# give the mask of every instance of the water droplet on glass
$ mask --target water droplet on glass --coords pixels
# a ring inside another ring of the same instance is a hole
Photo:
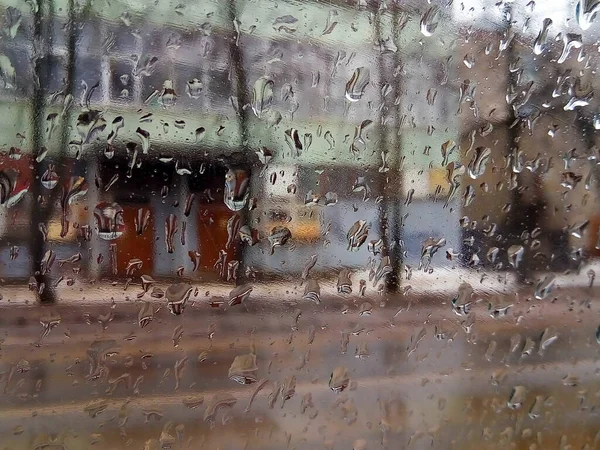
[[[456,149],[457,148],[456,143],[452,140],[448,140],[441,145],[442,165],[443,166],[447,166],[449,161],[449,159],[452,154]]]
[[[542,300],[546,298],[552,290],[554,286],[555,282],[555,275],[549,274],[540,279],[536,284],[535,289],[535,299]]]
[[[546,44],[548,29],[552,24],[552,20],[549,18],[545,18],[543,21],[542,27],[537,36],[534,42],[533,50],[534,54],[539,55],[543,53],[546,48]]]
[[[178,159],[175,164],[175,169],[177,174],[183,176],[192,174],[192,169],[190,164],[188,160],[181,158],[183,159]]]
[[[467,68],[471,69],[474,65],[475,63],[475,59],[473,55],[471,54],[466,54],[463,59],[463,62]]]
[[[142,145],[142,150],[144,154],[147,154],[149,150],[150,146],[150,133],[142,128],[138,127],[136,130],[136,134],[138,137]]]
[[[439,23],[439,7],[435,6],[432,6],[425,12],[421,19],[420,24],[420,28],[421,32],[424,36],[428,37],[432,36],[436,29]]]
[[[123,215],[124,213],[122,208],[118,203],[101,202],[95,207],[94,212],[95,228],[98,235],[101,239],[108,240],[113,240],[119,238],[125,230],[125,227]]]
[[[365,87],[369,84],[370,80],[370,72],[368,68],[364,67],[360,67],[355,70],[352,76],[346,85],[345,94],[346,99],[351,102],[355,102],[359,101],[362,97],[364,93]]]
[[[237,402],[237,398],[230,394],[224,393],[215,394],[212,399],[208,402],[203,418],[204,421],[214,422],[219,411],[225,409],[229,409],[233,407]]]
[[[331,33],[335,28],[338,23],[337,18],[338,14],[337,10],[330,10],[327,19],[325,27],[322,33],[322,35],[327,35]]]
[[[294,128],[286,129],[284,133],[285,134],[285,138],[292,155],[296,157],[300,155],[303,149],[303,145],[300,139],[300,135],[298,130]]]
[[[339,272],[337,283],[337,289],[338,293],[347,294],[352,294],[352,288],[351,273],[348,269],[344,269]]]
[[[471,160],[468,166],[468,173],[472,179],[477,179],[481,177],[485,172],[488,162],[491,156],[491,149],[486,147],[477,147]]]
[[[170,214],[165,221],[165,241],[166,249],[168,253],[174,253],[174,237],[178,230],[178,222],[177,218],[174,214]]]
[[[509,400],[507,401],[507,405],[510,409],[517,410],[521,408],[525,400],[526,396],[526,390],[524,386],[515,386],[510,393]]]
[[[163,84],[163,89],[158,98],[158,103],[165,108],[169,108],[175,105],[177,100],[177,96],[174,90],[172,80],[165,80]]]
[[[258,242],[258,233],[247,225],[243,225],[239,230],[239,237],[241,241],[251,246],[252,246]]]
[[[154,318],[153,308],[151,302],[144,302],[138,314],[138,321],[140,328],[146,327]]]
[[[512,267],[518,269],[523,258],[524,254],[524,247],[521,245],[511,245],[507,251],[508,260]]]
[[[240,384],[251,384],[257,381],[258,368],[256,362],[256,354],[247,354],[245,355],[240,355],[236,356],[229,369],[228,375],[230,379]]]
[[[303,299],[309,300],[319,305],[320,301],[320,287],[318,281],[313,279],[309,279],[306,284],[304,292]]]
[[[358,251],[359,249],[366,240],[368,235],[369,229],[370,228],[366,221],[360,220],[355,222],[348,232],[347,235],[348,245],[347,249],[351,251]]]
[[[287,227],[279,226],[275,226],[271,231],[268,237],[269,243],[270,241],[271,247],[270,251],[272,255],[276,247],[285,245],[288,240],[292,237],[291,232]]]
[[[237,287],[230,291],[229,296],[228,304],[231,306],[239,305],[248,300],[253,289],[252,285],[247,284],[245,285],[241,285]]]
[[[41,178],[41,183],[45,188],[50,190],[54,188],[57,184],[59,180],[59,176],[55,170],[55,165],[50,164],[48,168],[44,173]]]
[[[136,229],[136,232],[138,236],[143,234],[147,228],[149,224],[151,215],[150,209],[143,208],[139,208],[137,211],[136,216],[134,220],[134,224]]]
[[[582,30],[587,30],[592,24],[595,19],[596,14],[600,11],[600,1],[596,0],[579,0],[576,6],[575,13],[577,22]]]
[[[421,252],[421,257],[419,265],[419,270],[423,269],[422,270],[426,272],[430,270],[431,264],[431,260],[438,250],[446,245],[446,239],[442,238],[438,239],[429,237],[423,244]]]
[[[306,280],[308,277],[313,267],[315,266],[318,259],[318,256],[319,255],[315,254],[311,256],[309,260],[304,267],[303,271],[301,276],[302,280]]]
[[[195,130],[195,138],[197,144],[203,140],[206,133],[206,131],[204,127],[200,127]]]
[[[544,405],[544,397],[541,395],[537,395],[529,411],[528,415],[531,419],[535,419],[539,418],[542,414]]]
[[[349,377],[348,372],[346,368],[341,366],[335,368],[331,374],[329,382],[329,386],[331,390],[335,393],[340,393],[348,387],[349,383]]]
[[[274,82],[269,77],[263,76],[258,78],[254,84],[252,94],[252,101],[251,106],[256,117],[261,118],[263,112],[271,106],[273,99],[273,94]]]
[[[178,315],[182,313],[185,307],[187,301],[193,289],[192,286],[186,283],[177,283],[171,285],[167,288],[165,292],[165,296],[167,300],[167,305],[170,312],[175,315]]]
[[[563,36],[563,49],[561,54],[556,63],[561,64],[565,62],[573,48],[577,49],[581,48],[583,44],[582,40],[582,36],[580,34],[570,33],[565,33]]]
[[[249,175],[247,171],[243,169],[229,169],[225,177],[224,202],[229,209],[233,211],[240,211],[246,204],[248,199],[249,193],[248,189],[250,181]]]
[[[498,319],[507,316],[510,310],[510,308],[514,305],[510,304],[494,304],[490,303],[488,307],[488,311],[491,318]]]
[[[199,98],[201,96],[203,88],[203,83],[196,78],[193,79],[186,82],[186,91],[189,97],[195,99]]]
[[[455,313],[460,316],[465,316],[469,314],[472,305],[473,287],[468,283],[464,282],[459,286],[458,293],[452,300],[452,306]]]

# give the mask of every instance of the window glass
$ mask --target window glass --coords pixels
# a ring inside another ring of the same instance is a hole
[[[0,255],[0,449],[406,449],[589,449],[600,448],[598,363],[600,328],[597,273],[600,268],[599,148],[600,115],[596,92],[600,45],[600,3],[595,0],[429,0],[316,0],[142,1],[0,0]]]

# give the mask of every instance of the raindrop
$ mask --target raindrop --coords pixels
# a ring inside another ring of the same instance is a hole
[[[381,253],[384,247],[384,242],[382,238],[379,238],[381,239],[369,241],[367,245],[367,248],[369,252],[376,256],[377,255]]]
[[[174,253],[174,236],[178,230],[178,223],[177,218],[174,214],[170,214],[165,221],[165,241],[166,249],[168,253]]]
[[[195,138],[197,144],[203,140],[206,133],[206,131],[204,127],[200,127],[195,130]]]
[[[348,232],[347,235],[348,245],[347,249],[350,251],[358,251],[359,249],[366,240],[368,235],[369,229],[370,228],[366,221],[360,220],[355,222]]]
[[[543,21],[542,27],[537,36],[534,42],[533,50],[534,54],[539,55],[543,53],[546,48],[546,44],[548,29],[552,24],[552,20],[549,18],[545,18]]]
[[[473,156],[468,166],[468,173],[472,179],[477,179],[481,177],[485,172],[488,162],[491,156],[491,149],[484,147],[477,147]]]
[[[22,19],[22,15],[20,11],[16,8],[10,6],[6,9],[5,24],[4,32],[9,38],[14,39],[20,26]]]
[[[138,258],[133,258],[127,263],[126,270],[126,275],[129,276],[133,274],[133,272],[134,272],[141,269],[143,265],[143,261]]]
[[[340,393],[348,387],[349,383],[349,378],[347,369],[344,367],[336,367],[331,374],[329,382],[329,386],[331,390],[335,393]]]
[[[555,276],[552,274],[548,274],[543,278],[539,280],[536,284],[535,291],[535,299],[542,300],[546,298],[552,290],[554,286],[555,282]]]
[[[258,233],[247,225],[243,225],[239,230],[239,237],[241,241],[251,246],[252,246],[258,242]]]
[[[237,402],[237,398],[230,394],[224,393],[215,394],[211,400],[207,405],[204,415],[203,419],[206,421],[214,422],[217,414],[220,410],[225,409],[229,409],[233,407]]]
[[[292,237],[290,230],[286,227],[281,226],[277,226],[271,229],[268,239],[271,245],[270,253],[274,254],[275,247],[281,246],[285,245],[288,240]]]
[[[248,300],[253,289],[252,285],[248,284],[244,285],[238,286],[232,290],[229,294],[229,298],[228,302],[229,306],[233,306],[238,305]]]
[[[122,208],[118,203],[101,202],[96,206],[94,210],[95,228],[98,235],[101,239],[108,240],[113,240],[118,238],[125,232],[125,227],[123,215],[124,213]]]
[[[441,145],[442,162],[442,166],[447,166],[451,155],[456,149],[457,147],[455,142],[451,140],[448,140]]]
[[[508,260],[512,267],[518,269],[521,262],[523,258],[524,252],[524,247],[521,245],[511,245],[507,251]]]
[[[142,208],[138,208],[136,216],[134,220],[134,224],[136,229],[136,232],[138,236],[142,235],[148,227],[150,221],[151,213],[150,209]]]
[[[240,384],[251,384],[257,381],[258,368],[256,362],[256,355],[251,353],[252,354],[240,355],[236,356],[229,369],[228,375],[230,379]]]
[[[487,361],[491,361],[495,352],[497,345],[496,341],[492,340],[489,344],[487,349],[485,353],[485,358]]]
[[[250,180],[248,172],[243,169],[229,169],[225,177],[224,202],[229,209],[233,211],[240,211],[246,204],[248,199],[249,193],[248,189]]]
[[[433,35],[438,26],[439,22],[439,7],[435,6],[432,6],[425,12],[421,19],[420,24],[420,28],[421,32],[424,36],[429,37]]]
[[[319,255],[315,254],[311,256],[309,260],[306,264],[304,268],[301,276],[302,280],[306,280],[308,277],[310,272],[314,266],[315,266],[318,259],[318,256]]]
[[[192,286],[186,283],[177,283],[171,285],[167,288],[165,292],[165,296],[167,300],[167,305],[170,312],[175,315],[180,315],[183,311],[185,307],[187,301],[193,289]]]
[[[136,134],[138,137],[142,145],[142,150],[144,154],[147,154],[149,150],[150,146],[150,133],[142,128],[138,127],[136,130]]]
[[[355,102],[359,101],[362,97],[364,93],[365,87],[369,84],[370,80],[370,73],[369,69],[364,67],[360,67],[355,70],[352,76],[346,85],[345,94],[346,99],[350,102]]]
[[[228,236],[226,246],[226,248],[230,248],[234,243],[235,238],[238,234],[240,227],[240,220],[239,215],[235,214],[228,219],[226,227]]]
[[[468,283],[464,282],[459,286],[458,293],[452,300],[452,306],[455,313],[460,316],[465,316],[469,314],[471,307],[472,303],[473,287]]]
[[[187,95],[191,98],[196,99],[200,97],[203,89],[203,83],[196,78],[193,79],[186,82],[186,91]]]
[[[153,310],[151,302],[144,302],[138,314],[138,323],[141,329],[142,328],[146,327],[154,318]]]
[[[582,30],[587,30],[592,24],[594,20],[596,15],[600,10],[600,1],[596,0],[579,0],[577,3],[575,13],[577,22]]]
[[[256,117],[261,118],[263,112],[271,106],[273,99],[273,94],[274,82],[269,77],[263,76],[258,78],[254,84],[252,94],[252,101],[251,106]]]
[[[348,269],[344,269],[339,272],[337,283],[337,289],[338,293],[345,294],[352,294],[352,288],[351,273]]]
[[[433,257],[438,250],[446,245],[446,239],[442,238],[438,239],[429,237],[423,244],[421,251],[421,257],[419,265],[419,270],[428,271],[431,266],[431,261]]]
[[[55,170],[55,165],[50,164],[47,170],[43,174],[41,178],[41,183],[45,188],[50,190],[54,188],[57,184],[59,180],[59,176]]]
[[[494,318],[495,319],[501,318],[507,316],[509,312],[511,307],[513,306],[512,304],[502,305],[495,305],[491,303],[490,303],[488,308],[490,317]]]
[[[529,411],[528,415],[531,419],[535,419],[539,418],[542,414],[544,403],[544,397],[541,395],[537,395]]]
[[[309,300],[319,305],[320,301],[320,287],[318,281],[313,279],[309,279],[305,287],[304,294],[302,297],[304,299]]]
[[[535,342],[529,337],[527,337],[521,351],[521,356],[522,358],[528,356],[529,356],[533,353],[535,346]]]
[[[551,328],[546,328],[543,333],[540,339],[539,348],[538,352],[540,356],[543,356],[548,347],[558,340],[558,334]]]
[[[574,173],[572,172],[562,172],[561,177],[561,181],[560,185],[570,190],[574,189],[581,180],[582,180],[582,176]]]
[[[463,62],[467,68],[471,69],[474,65],[475,63],[475,59],[473,55],[471,54],[466,54],[463,59]]]
[[[568,57],[570,52],[573,48],[577,49],[581,48],[583,44],[581,35],[572,33],[565,33],[563,36],[563,49],[561,54],[556,63],[560,64],[564,63]]]
[[[325,27],[322,33],[322,35],[327,35],[331,33],[335,28],[338,23],[337,19],[338,13],[336,10],[330,10],[329,13]],[[317,86],[312,86],[315,87]]]
[[[177,96],[174,90],[172,80],[165,80],[163,84],[163,89],[158,98],[158,103],[165,108],[169,108],[175,105],[177,100]]]
[[[510,409],[517,410],[521,408],[525,400],[526,394],[526,390],[524,386],[515,386],[512,390],[508,400],[507,405]]]
[[[144,274],[145,275],[141,275],[140,279],[142,284],[142,288],[144,292],[147,292],[151,286],[155,283],[155,281],[150,275]]]
[[[294,156],[300,156],[303,149],[303,145],[300,140],[300,136],[298,130],[294,128],[289,129],[285,130],[285,138],[290,150]]]

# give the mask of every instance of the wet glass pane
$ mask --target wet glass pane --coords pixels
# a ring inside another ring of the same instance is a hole
[[[593,0],[400,0],[226,0],[0,0],[0,336],[0,449],[371,449],[600,449],[599,308],[596,274],[600,255],[600,112],[595,90],[600,62],[600,2]]]

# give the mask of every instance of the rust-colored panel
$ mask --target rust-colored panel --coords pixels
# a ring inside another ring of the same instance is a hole
[[[153,256],[154,240],[154,225],[153,214],[151,214],[148,225],[144,233],[140,236],[136,235],[135,222],[138,209],[143,207],[147,209],[148,205],[120,205],[123,207],[125,227],[125,231],[121,237],[113,242],[117,244],[117,258],[118,276],[126,276],[126,268],[129,261],[134,258],[140,258],[143,262],[141,273],[151,274],[154,266]],[[110,259],[110,254],[105,256]],[[140,275],[140,273],[135,274]]]
[[[595,248],[598,241],[600,230],[600,216],[594,216],[590,221],[589,227],[588,240],[586,244],[586,252],[591,256],[600,256],[600,249]]]
[[[197,208],[198,214],[198,227],[196,231],[200,245],[200,259],[199,270],[204,271],[216,271],[213,267],[218,259],[220,250],[225,249],[228,237],[227,228],[227,221],[235,214],[223,205],[210,205],[202,205]],[[232,245],[228,250],[228,261],[235,260],[238,246],[236,240],[236,245]],[[244,221],[240,221],[240,226],[243,222]]]

